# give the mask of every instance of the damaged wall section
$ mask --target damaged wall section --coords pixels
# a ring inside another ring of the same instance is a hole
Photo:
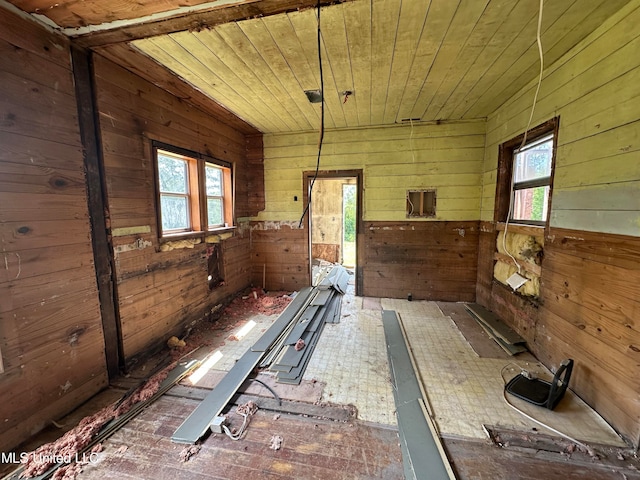
[[[152,140],[160,141],[234,164],[236,216],[245,218],[256,213],[263,187],[254,181],[249,185],[249,156],[254,170],[258,171],[262,156],[260,139],[252,128],[247,126],[244,131],[229,125],[213,113],[190,105],[103,57],[95,55],[95,73],[111,227],[119,235],[113,237],[117,282],[118,303],[125,359],[129,363],[135,360],[136,355],[161,346],[172,335],[181,335],[186,325],[207,317],[213,308],[221,301],[250,285],[250,241],[247,221],[241,221],[232,229],[194,237],[160,241],[158,235],[156,208],[155,175],[151,145]],[[212,244],[218,249],[224,280],[211,289],[208,281],[210,250]],[[149,230],[136,227],[149,226]]]
[[[560,116],[549,225],[544,232],[544,258],[541,265],[539,300],[535,303],[494,281],[494,255],[499,226],[495,222],[494,214],[499,145],[524,132],[531,109],[534,84],[518,92],[488,118],[478,271],[477,301],[494,312],[525,338],[530,349],[548,366],[558,365],[564,358],[574,358],[572,388],[633,444],[640,442],[640,383],[638,373],[640,362],[640,291],[640,228],[639,181],[637,136],[640,114],[640,102],[628,101],[640,95],[638,44],[640,33],[635,26],[640,22],[640,0],[629,2],[566,55],[546,68],[532,126]]]

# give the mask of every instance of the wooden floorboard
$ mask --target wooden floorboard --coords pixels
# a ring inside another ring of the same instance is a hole
[[[170,442],[170,435],[197,402],[186,399],[164,397],[105,442],[99,461],[85,467],[81,479],[127,478],[188,479],[223,479],[319,478],[328,479],[365,478],[402,479],[402,468],[397,433],[394,429],[362,424],[358,422],[348,423],[285,415],[277,417],[271,412],[259,411],[255,414],[243,439],[235,442],[223,435],[211,435],[203,441],[201,451],[185,464],[179,460],[179,453],[186,446]],[[282,448],[276,451],[269,448],[272,435],[281,435],[284,440]],[[233,425],[238,425],[241,418],[236,415],[229,415]],[[121,446],[127,447],[124,452],[118,453]]]
[[[437,302],[438,307],[440,308],[444,315],[449,316],[456,325],[471,347],[480,358],[507,358],[510,356],[501,349],[497,343],[492,339],[487,334],[473,317],[465,310],[464,303],[442,302]]]
[[[444,438],[445,447],[451,460],[458,480],[582,480],[586,479],[593,480],[640,480],[640,474],[637,470],[627,469],[621,471],[599,465],[595,460],[591,466],[573,464],[569,455],[558,454],[554,457],[534,450],[528,451],[517,451],[480,441]]]

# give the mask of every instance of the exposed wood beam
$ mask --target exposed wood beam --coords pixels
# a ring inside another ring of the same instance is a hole
[[[210,28],[221,24],[239,21],[252,18],[263,17],[316,7],[318,3],[323,6],[346,2],[351,0],[259,0],[240,4],[222,5],[209,10],[177,15],[173,17],[147,20],[143,23],[134,23],[122,25],[114,23],[111,29],[109,24],[90,27],[93,31],[86,33],[76,33],[85,31],[78,29],[66,29],[62,32],[75,39],[78,45],[91,48],[124,42],[159,35],[188,30],[193,31],[198,31]]]
[[[118,375],[122,366],[120,325],[113,272],[113,251],[109,238],[106,215],[107,205],[105,194],[101,143],[96,118],[91,55],[89,51],[72,46],[71,53],[78,108],[78,119],[83,147],[87,189],[87,196],[91,226],[93,250],[105,346],[105,353],[109,379]]]

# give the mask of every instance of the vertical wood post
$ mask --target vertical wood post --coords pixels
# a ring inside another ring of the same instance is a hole
[[[83,151],[89,216],[91,225],[93,251],[105,346],[105,351],[108,374],[110,379],[118,375],[123,364],[122,345],[113,263],[113,251],[110,241],[107,223],[108,210],[100,136],[98,126],[93,84],[91,52],[72,45],[71,54],[78,112],[78,119]]]

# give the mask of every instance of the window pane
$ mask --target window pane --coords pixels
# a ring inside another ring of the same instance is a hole
[[[547,214],[549,193],[549,186],[542,186],[533,188],[517,190],[514,193],[514,202],[512,216],[512,220],[535,221],[545,222],[547,218]]]
[[[222,177],[222,170],[219,168],[210,165],[206,165],[205,171],[206,173],[206,194],[209,196],[223,196]]]
[[[163,193],[180,193],[184,194],[188,193],[188,186],[187,161],[170,157],[158,153],[158,166],[160,190]]]
[[[209,227],[219,226],[224,224],[223,207],[223,203],[222,199],[218,198],[207,198],[208,224]]]
[[[553,138],[547,138],[543,141],[532,142],[531,146],[527,146],[521,151],[515,154],[514,161],[514,183],[548,177],[551,175],[551,164],[552,156]]]
[[[179,230],[186,230],[190,229],[187,197],[161,195],[161,205],[162,231]]]

